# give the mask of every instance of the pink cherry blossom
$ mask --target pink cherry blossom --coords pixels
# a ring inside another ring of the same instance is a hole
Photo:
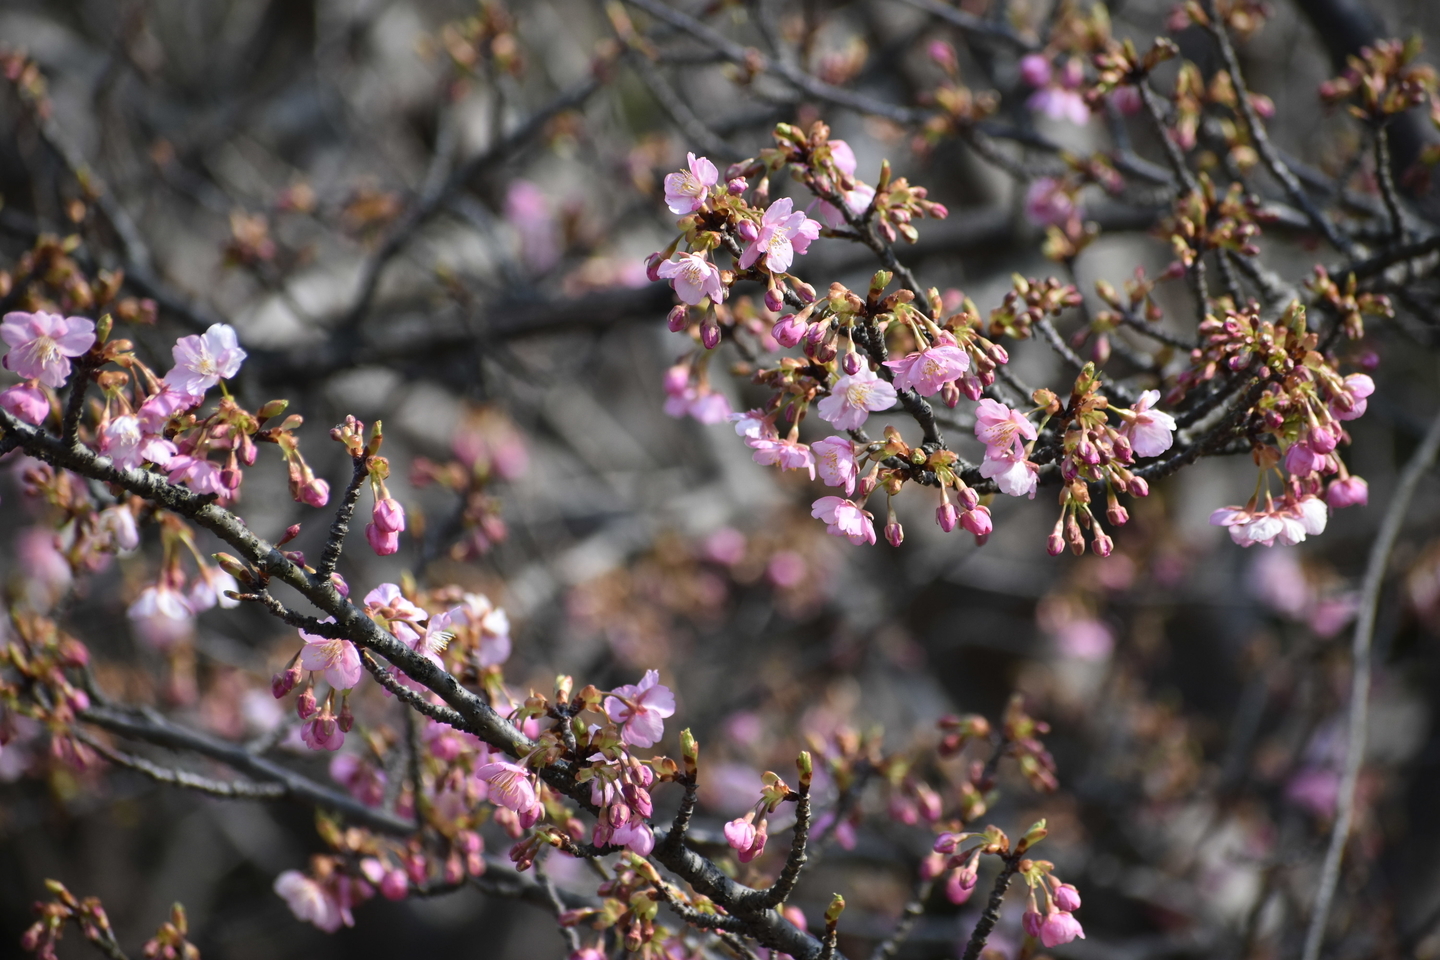
[[[345,735],[334,715],[327,708],[319,714],[309,719],[301,727],[301,740],[313,750],[337,751],[343,746]]]
[[[726,419],[735,424],[735,430],[738,436],[749,438],[773,438],[778,435],[772,417],[767,417],[763,411],[758,409],[753,409],[742,412],[732,413]]]
[[[79,317],[66,317],[46,312],[27,313],[18,311],[5,314],[0,329],[0,336],[10,347],[4,358],[4,366],[27,379],[36,379],[53,388],[61,387],[72,372],[70,358],[82,356],[90,350],[96,340],[94,321]]]
[[[1374,393],[1375,386],[1372,378],[1364,373],[1348,375],[1344,381],[1349,397],[1337,398],[1331,405],[1331,411],[1337,420],[1347,421],[1357,419],[1365,413],[1368,405],[1367,398]]]
[[[556,219],[543,190],[531,181],[516,179],[508,188],[505,200],[505,217],[519,234],[521,259],[534,271],[543,272],[554,266],[561,256]]]
[[[844,487],[847,496],[853,494],[858,476],[859,469],[856,461],[853,442],[847,438],[832,435],[811,445],[811,450],[815,457],[820,478],[826,485]]]
[[[1061,910],[1053,910],[1045,916],[1039,930],[1039,937],[1045,948],[1052,948],[1072,941],[1077,938],[1084,939],[1085,935],[1080,924],[1071,913]]]
[[[1080,126],[1087,124],[1090,118],[1090,110],[1083,97],[1078,91],[1054,86],[1047,86],[1036,91],[1027,101],[1027,106],[1056,120],[1065,120]]]
[[[727,291],[722,281],[720,270],[701,253],[676,253],[674,259],[663,261],[657,269],[658,277],[670,279],[677,296],[686,304],[697,305],[703,303],[707,295],[716,305],[724,301]]]
[[[634,746],[653,747],[663,736],[664,720],[675,713],[675,696],[669,688],[659,683],[658,671],[648,670],[638,685],[623,685],[614,689],[604,701],[603,707],[610,720],[620,726],[622,740]]]
[[[751,241],[741,256],[739,264],[742,268],[750,268],[763,254],[766,268],[774,274],[788,271],[796,254],[805,255],[810,242],[819,236],[821,224],[807,218],[803,212],[792,212],[793,203],[790,198],[781,198],[773,203],[765,212],[756,237]]]
[[[377,556],[389,556],[399,551],[399,533],[381,530],[375,523],[371,522],[366,524],[364,533],[367,541]]]
[[[1024,459],[1007,457],[993,458],[988,457],[981,463],[980,474],[987,478],[994,479],[1001,492],[1014,497],[1026,496],[1033,500],[1036,492],[1038,481],[1038,466]]]
[[[707,157],[697,157],[690,152],[687,156],[688,170],[668,174],[664,179],[665,201],[673,214],[683,216],[697,211],[704,203],[710,188],[718,183],[719,175],[717,168]]]
[[[399,502],[389,497],[384,497],[376,500],[373,511],[372,520],[379,529],[385,532],[399,532],[406,529],[406,523],[405,510]]]
[[[488,785],[490,799],[517,814],[521,826],[527,829],[540,819],[544,811],[534,779],[526,768],[511,762],[501,760],[486,764],[476,769],[476,776]]]
[[[828,496],[817,499],[812,506],[812,516],[825,522],[829,534],[846,536],[853,544],[875,544],[876,536],[872,516],[852,501],[834,496]]]
[[[970,356],[957,345],[953,337],[943,332],[935,343],[922,351],[912,353],[901,359],[885,361],[885,365],[894,372],[893,386],[897,391],[913,388],[923,396],[930,396],[940,391],[944,384],[956,380],[968,370],[970,365]]]
[[[327,933],[333,933],[342,926],[353,926],[353,919],[347,909],[343,909],[333,894],[310,878],[295,870],[289,870],[280,874],[274,882],[273,889],[286,903],[296,918],[310,923]]]
[[[843,203],[852,216],[862,216],[869,207],[875,195],[874,188],[862,182],[854,181],[854,187],[842,194]],[[844,140],[830,140],[829,144],[835,166],[849,177],[853,178],[858,168],[858,164],[852,148]],[[819,201],[818,208],[821,219],[825,225],[833,229],[844,227],[847,222],[843,212],[827,201]]]
[[[1142,393],[1132,409],[1133,417],[1126,417],[1119,432],[1128,439],[1135,454],[1142,457],[1158,456],[1173,445],[1173,433],[1178,427],[1172,415],[1150,408],[1161,398],[1158,390],[1147,390]]]
[[[152,395],[145,400],[137,412],[141,427],[147,434],[158,434],[175,414],[196,406],[204,398],[189,395],[166,384],[159,393]]]
[[[404,597],[400,587],[393,583],[382,583],[367,593],[363,600],[366,612],[373,617],[378,615],[388,621],[397,621],[420,622],[429,619],[429,613]]]
[[[304,669],[323,673],[330,686],[337,689],[350,689],[358,683],[362,675],[362,667],[358,650],[352,642],[341,638],[327,638],[299,630],[300,635],[305,644],[301,654],[300,664]]]
[[[766,821],[762,819],[757,826],[753,821],[755,814],[751,812],[744,817],[727,822],[723,829],[727,842],[737,853],[738,859],[743,863],[748,863],[763,853],[768,837],[768,829]]]
[[[1305,476],[1329,464],[1327,458],[1314,452],[1306,441],[1302,440],[1292,444],[1286,451],[1283,460],[1284,467],[1292,476]]]
[[[1332,508],[1339,509],[1357,505],[1365,506],[1368,502],[1368,484],[1363,478],[1356,476],[1351,476],[1345,478],[1332,481],[1326,492],[1326,501]]]
[[[1077,888],[1071,884],[1058,882],[1052,875],[1051,880],[1054,887],[1054,898],[1056,906],[1063,912],[1072,912],[1080,908],[1081,900]]]
[[[176,455],[176,446],[158,435],[144,433],[138,416],[124,415],[113,418],[100,429],[98,438],[101,452],[109,456],[116,467],[122,470],[132,469],[147,461],[165,467]]]
[[[1076,213],[1076,205],[1073,198],[1058,179],[1050,177],[1041,177],[1031,182],[1026,192],[1025,203],[1025,217],[1033,224],[1040,227],[1051,226],[1064,226]]]
[[[978,538],[988,537],[993,531],[993,520],[988,507],[978,506],[961,514],[960,523],[962,527],[973,534]]]
[[[779,465],[783,470],[808,469],[811,480],[815,479],[816,471],[816,462],[810,447],[797,441],[762,438],[747,439],[747,443],[754,451],[751,458],[759,465]]]
[[[134,621],[143,638],[153,646],[162,649],[166,649],[187,638],[193,630],[194,612],[186,598],[172,586],[163,582],[145,588],[127,610],[127,617]]]
[[[461,605],[449,611],[450,620],[457,625],[467,625],[479,632],[479,646],[475,656],[481,668],[503,663],[509,658],[512,648],[510,633],[510,623],[504,609],[494,606],[485,595],[467,592],[462,597]]]
[[[225,495],[230,492],[224,483],[220,468],[208,460],[188,455],[177,455],[170,458],[165,465],[169,481],[176,484],[184,483],[197,493],[208,494]]]
[[[45,394],[33,382],[14,385],[0,392],[0,408],[26,423],[37,425],[43,423],[50,413],[50,404]]]
[[[175,366],[165,377],[166,384],[180,392],[195,397],[201,396],[220,381],[235,376],[247,355],[239,346],[235,330],[227,324],[220,323],[210,326],[205,333],[181,338],[172,349]]]
[[[967,863],[951,872],[946,883],[946,895],[950,902],[957,905],[964,904],[974,892],[978,882],[978,855],[972,857]]]
[[[829,395],[820,399],[817,405],[819,416],[839,429],[846,430],[857,429],[864,424],[871,412],[887,409],[895,403],[898,395],[894,387],[877,376],[867,365],[863,363],[855,374],[842,376],[833,384]]]
[[[1020,62],[1019,67],[1022,80],[1029,86],[1039,88],[1050,82],[1052,75],[1052,68],[1049,59],[1040,53],[1031,53],[1023,57]]]
[[[227,596],[227,592],[240,592],[239,584],[232,575],[217,566],[202,565],[199,570],[187,596],[187,600],[193,611],[197,613],[218,606],[223,609],[233,609],[239,606],[240,601]]]
[[[997,459],[1006,457],[1022,460],[1025,455],[1025,440],[1036,440],[1037,435],[1034,425],[1020,412],[1009,408],[990,398],[984,398],[979,401],[976,411],[975,435],[986,447],[986,459]]]

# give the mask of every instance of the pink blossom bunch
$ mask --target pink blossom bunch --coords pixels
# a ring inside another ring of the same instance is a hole
[[[1247,548],[1257,544],[1268,547],[1277,543],[1288,546],[1302,542],[1308,536],[1323,534],[1328,518],[1327,504],[1318,497],[1288,495],[1277,503],[1268,499],[1266,509],[1260,511],[1253,503],[1247,507],[1225,507],[1215,510],[1210,516],[1210,525],[1226,527],[1233,542]]]
[[[865,423],[870,413],[889,409],[897,400],[898,395],[894,386],[878,377],[868,365],[862,363],[857,372],[839,377],[831,388],[830,394],[822,398],[817,405],[819,416],[839,429],[846,430],[858,429]]]
[[[847,537],[853,545],[874,544],[876,540],[873,515],[848,499],[832,496],[817,499],[812,506],[811,516],[826,522],[828,534]]]
[[[592,843],[598,847],[610,845],[623,847],[640,856],[649,856],[654,847],[654,833],[646,821],[654,813],[650,792],[655,777],[649,767],[631,758],[608,761],[602,753],[590,756],[591,761],[601,761],[601,766],[591,768],[594,774],[591,780],[591,801],[600,809],[592,836]]]
[[[895,391],[914,389],[922,396],[931,396],[939,392],[947,384],[957,380],[970,369],[970,355],[958,346],[954,336],[941,330],[930,346],[899,359],[886,361],[884,365],[894,372],[893,384]]]
[[[1083,69],[1078,59],[1068,59],[1058,72],[1054,70],[1049,59],[1044,54],[1032,53],[1023,57],[1020,66],[1022,79],[1036,90],[1027,101],[1027,106],[1056,120],[1064,120],[1082,126],[1089,122],[1090,110],[1079,89],[1084,83]]]
[[[0,323],[0,338],[9,346],[3,360],[5,367],[28,380],[36,380],[52,388],[62,387],[72,372],[71,360],[87,353],[96,341],[94,321],[80,317],[67,317],[45,312],[28,313],[15,311],[6,313]]]
[[[754,233],[754,237],[747,237],[748,243],[739,260],[740,268],[749,268],[763,257],[765,268],[775,274],[782,274],[789,270],[795,255],[804,255],[812,241],[819,237],[821,224],[810,219],[802,212],[793,212],[793,202],[788,198],[781,198],[770,205],[764,214],[758,228],[746,222]]]
[[[619,727],[621,740],[633,746],[652,747],[663,737],[665,719],[673,716],[675,709],[674,693],[659,681],[659,673],[654,670],[647,670],[639,684],[623,685],[615,688],[603,701],[603,708],[609,719]]]
[[[697,157],[691,152],[687,157],[687,170],[667,174],[664,180],[665,201],[671,212],[680,217],[699,211],[704,204],[709,192],[719,181],[719,171],[707,157]]]
[[[1033,499],[1038,482],[1038,466],[1028,461],[1025,441],[1034,441],[1037,436],[1035,428],[1023,414],[985,397],[978,404],[976,414],[975,435],[985,446],[985,456],[980,468],[981,475],[994,480],[1001,491],[1011,496],[1027,496]]]

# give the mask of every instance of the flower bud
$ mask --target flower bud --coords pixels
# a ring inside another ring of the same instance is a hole
[[[373,512],[374,525],[383,533],[392,534],[405,530],[406,526],[405,512],[403,506],[397,501],[389,497],[385,497],[376,501]]]
[[[315,508],[327,506],[330,491],[328,484],[324,479],[314,478],[300,488],[300,502]]]
[[[721,343],[721,330],[713,315],[707,315],[701,325],[700,332],[702,345],[708,350],[714,350]]]
[[[783,294],[779,288],[775,286],[771,286],[766,291],[764,297],[764,301],[766,308],[774,312],[779,312],[784,308],[785,304]]]
[[[1144,478],[1136,476],[1131,479],[1127,486],[1127,492],[1134,497],[1146,497],[1150,493],[1148,483]]]
[[[1102,533],[1094,536],[1091,546],[1096,555],[1103,558],[1109,557],[1113,551],[1113,540],[1107,535]]]
[[[781,346],[792,347],[798,345],[811,327],[796,315],[790,314],[781,317],[772,327],[772,335]]]
[[[936,521],[943,531],[947,533],[953,531],[959,520],[958,514],[955,505],[947,500],[936,509]]]
[[[899,521],[892,515],[888,520],[884,529],[884,534],[887,540],[892,547],[899,547],[903,541],[904,536],[903,532],[903,528]]]
[[[1322,425],[1318,425],[1311,428],[1309,432],[1309,445],[1316,453],[1329,454],[1336,448],[1338,441],[1335,429]]]
[[[398,533],[381,531],[375,523],[368,523],[365,528],[365,536],[373,551],[379,556],[392,555],[398,551]]]
[[[677,305],[672,308],[667,316],[667,326],[670,331],[677,333],[683,331],[688,325],[688,310],[686,305]]]
[[[307,686],[297,699],[296,710],[300,719],[307,720],[316,714],[318,708],[312,687]]]
[[[647,259],[646,266],[646,273],[647,279],[651,282],[658,282],[661,278],[658,272],[660,265],[664,262],[665,258],[657,251]]]
[[[748,181],[742,177],[737,177],[730,179],[727,183],[727,191],[734,196],[741,196],[748,188]]]
[[[1057,882],[1054,891],[1054,900],[1057,907],[1061,910],[1067,912],[1072,912],[1080,908],[1081,901],[1077,888],[1070,884]]]
[[[960,522],[964,529],[974,534],[977,538],[988,537],[993,530],[993,521],[988,508],[978,505],[975,509],[964,512],[960,518]]]
[[[846,352],[841,361],[841,366],[844,373],[851,376],[855,375],[860,371],[861,365],[860,357],[851,349]]]
[[[736,227],[737,234],[746,242],[753,242],[758,238],[759,234],[758,229],[752,221],[748,220],[741,220]]]
[[[272,693],[276,699],[280,699],[287,695],[299,682],[301,678],[301,670],[297,658],[293,659],[287,669],[278,673],[272,677]]]
[[[350,594],[350,590],[347,583],[339,573],[331,573],[331,581],[337,591],[342,597],[348,598]]]

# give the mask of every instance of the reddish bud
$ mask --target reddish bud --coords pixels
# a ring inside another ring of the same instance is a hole
[[[672,308],[667,316],[667,326],[670,331],[677,333],[683,331],[688,325],[688,310],[686,306],[682,305],[677,305]]]

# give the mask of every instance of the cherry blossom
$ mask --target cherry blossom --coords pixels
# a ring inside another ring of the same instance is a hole
[[[989,398],[979,400],[976,411],[975,435],[986,447],[986,459],[1023,459],[1025,455],[1024,441],[1037,439],[1036,429],[1023,414]]]
[[[1077,938],[1084,939],[1085,935],[1079,922],[1068,911],[1052,909],[1044,918],[1039,929],[1039,938],[1046,948],[1052,948],[1072,941]]]
[[[844,535],[854,544],[875,544],[876,538],[872,515],[850,500],[832,496],[818,498],[812,505],[812,516],[827,523],[827,532],[833,535]]]
[[[1035,498],[1038,481],[1038,466],[1024,459],[1006,456],[995,458],[987,457],[980,466],[980,472],[983,477],[994,479],[1001,492],[1010,496]]]
[[[1026,192],[1024,211],[1028,221],[1037,226],[1063,226],[1075,216],[1077,211],[1074,199],[1058,179],[1050,177],[1041,177],[1031,182]]]
[[[197,613],[218,606],[223,609],[233,609],[239,606],[240,601],[226,595],[227,592],[239,593],[239,585],[233,576],[217,566],[201,565],[187,597],[192,610]]]
[[[829,395],[820,399],[817,408],[820,417],[831,423],[838,429],[848,430],[857,429],[863,425],[871,412],[885,410],[895,403],[898,395],[894,387],[880,378],[863,362],[858,371],[852,375],[840,376],[832,387]]]
[[[856,461],[853,442],[847,438],[832,435],[811,445],[811,452],[815,455],[816,464],[821,480],[827,485],[844,487],[847,496],[853,494],[860,469]]]
[[[184,483],[198,493],[206,494],[227,495],[231,492],[224,483],[220,468],[208,460],[188,455],[177,455],[170,458],[165,465],[170,483]]]
[[[602,704],[609,719],[620,727],[621,737],[624,742],[640,747],[653,747],[663,736],[664,720],[675,713],[675,700],[671,689],[659,683],[658,671],[652,669],[647,671],[638,685],[623,685],[615,688]]]
[[[401,588],[393,583],[382,583],[367,593],[363,600],[366,612],[373,617],[379,616],[388,621],[399,621],[420,622],[428,619],[429,613],[403,596]]]
[[[809,446],[794,440],[782,440],[770,438],[753,438],[746,441],[754,451],[752,458],[758,465],[778,465],[784,470],[807,469],[811,480],[815,479],[816,471],[816,461]]]
[[[92,320],[43,312],[30,313],[6,312],[0,325],[0,336],[10,347],[4,358],[4,366],[26,379],[37,380],[54,389],[64,385],[72,370],[70,359],[86,354],[95,343],[95,326]]]
[[[483,765],[476,770],[476,776],[488,785],[490,799],[518,815],[521,827],[527,829],[540,819],[544,811],[538,795],[536,784],[527,769],[512,762],[500,760]]]
[[[1348,395],[1337,395],[1330,408],[1332,414],[1337,420],[1347,421],[1357,419],[1365,413],[1368,405],[1368,397],[1374,393],[1375,386],[1372,378],[1365,374],[1360,373],[1347,376],[1344,381]]]
[[[766,210],[756,236],[745,249],[739,261],[740,268],[750,268],[763,254],[767,270],[778,274],[788,271],[796,254],[804,255],[810,243],[819,236],[821,224],[806,217],[803,212],[792,212],[793,204],[789,197],[777,200]]]
[[[163,582],[145,588],[127,610],[127,615],[140,629],[143,637],[154,646],[165,649],[188,637],[193,627],[194,612],[186,598],[169,584]]]
[[[362,666],[358,650],[353,643],[342,638],[327,638],[299,630],[300,635],[305,644],[301,654],[300,664],[304,669],[323,673],[330,686],[337,689],[348,689],[354,687],[362,677]],[[332,618],[321,622],[333,622]]]
[[[177,452],[175,445],[162,437],[144,432],[139,417],[132,415],[121,415],[113,418],[100,429],[98,438],[101,452],[109,456],[116,467],[122,470],[132,469],[147,461],[163,467],[168,465]]]
[[[348,908],[342,907],[337,898],[318,883],[298,871],[289,870],[280,874],[273,883],[273,890],[285,901],[296,918],[308,922],[328,933],[333,933],[342,926],[354,926],[354,920]]]
[[[860,181],[855,181],[853,188],[843,193],[842,198],[845,207],[853,217],[862,217],[873,201],[875,194],[874,188]],[[829,143],[833,162],[836,167],[852,179],[859,167],[853,150],[846,141],[833,139]],[[834,230],[846,226],[847,221],[843,212],[828,201],[821,200],[818,204],[818,211],[824,224]]]
[[[893,386],[897,390],[914,389],[923,396],[930,396],[940,391],[945,384],[960,378],[970,368],[970,356],[958,346],[950,334],[942,332],[934,344],[922,351],[912,353],[901,359],[885,361],[885,365],[894,372]]]
[[[675,254],[674,259],[664,261],[657,267],[657,276],[671,280],[677,296],[685,303],[693,306],[702,304],[707,296],[715,305],[723,302],[727,293],[718,267],[707,259],[703,253],[683,252]]]
[[[205,333],[181,338],[172,349],[175,366],[165,377],[166,384],[179,392],[194,397],[200,396],[224,379],[234,377],[247,355],[239,346],[235,330],[227,324],[218,323],[209,327]]]
[[[1173,445],[1173,433],[1178,427],[1172,415],[1151,408],[1161,398],[1158,390],[1146,390],[1140,396],[1129,415],[1121,414],[1124,420],[1119,432],[1128,439],[1135,454],[1142,457],[1158,456]]]
[[[1325,497],[1328,504],[1335,509],[1340,509],[1357,505],[1365,506],[1368,502],[1368,483],[1362,478],[1354,475],[1332,481],[1327,490]]]
[[[718,168],[706,157],[697,157],[690,152],[687,156],[688,170],[670,173],[664,179],[665,201],[672,213],[678,216],[688,215],[700,209],[703,205],[710,189],[719,182]]]
[[[762,818],[757,825],[755,821],[755,812],[751,811],[743,817],[727,822],[723,828],[723,832],[730,847],[736,851],[738,859],[743,863],[748,863],[763,853],[768,837],[767,821]]]
[[[141,405],[137,413],[141,428],[146,434],[158,434],[175,414],[194,407],[202,401],[202,397],[189,395],[166,384],[159,392],[148,397]]]
[[[511,656],[512,645],[509,619],[504,609],[494,606],[488,598],[481,594],[467,593],[462,596],[462,604],[449,612],[451,623],[458,625],[466,625],[479,632],[479,641],[475,659],[481,668],[503,664]]]
[[[23,421],[35,425],[43,423],[50,413],[50,406],[47,396],[33,382],[16,384],[0,392],[0,408]]]

